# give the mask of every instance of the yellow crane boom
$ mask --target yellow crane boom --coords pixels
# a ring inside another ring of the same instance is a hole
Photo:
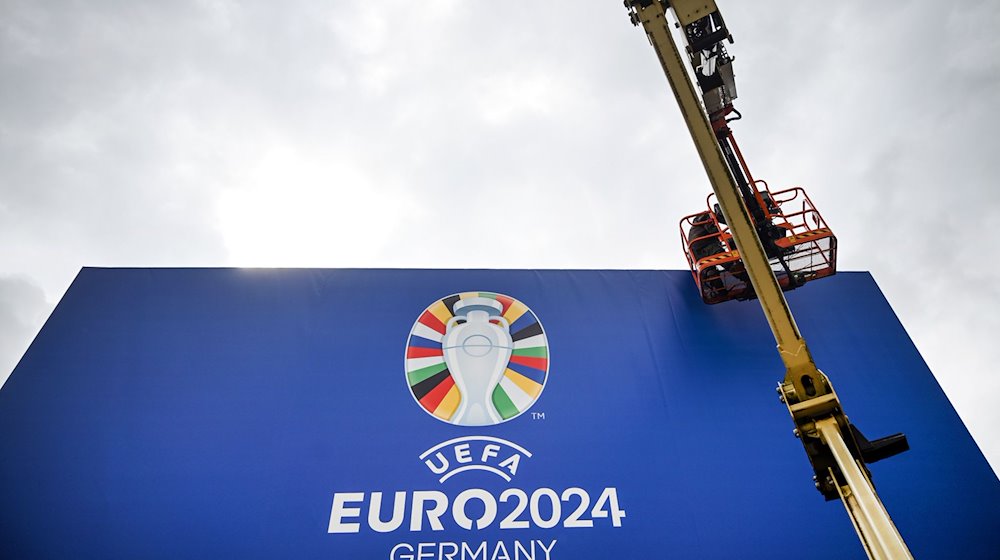
[[[872,559],[897,559],[912,558],[903,540],[876,493],[865,464],[906,450],[905,437],[899,434],[870,442],[850,423],[829,380],[817,367],[787,303],[728,161],[690,74],[680,47],[671,32],[667,12],[672,11],[681,30],[696,25],[713,30],[714,39],[729,38],[714,0],[624,0],[633,24],[642,26],[659,59],[718,201],[750,280],[773,334],[786,371],[778,390],[793,419],[795,436],[801,439],[814,470],[816,487],[829,499],[839,499],[843,502],[867,553]],[[687,52],[693,55],[705,45],[688,45]],[[717,96],[710,99],[713,106],[721,102]]]

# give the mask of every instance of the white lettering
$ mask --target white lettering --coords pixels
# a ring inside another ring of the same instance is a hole
[[[425,558],[433,558],[435,553],[431,550],[435,545],[435,543],[419,543],[417,549],[417,560],[422,560]]]
[[[522,557],[522,552],[525,560],[535,560],[535,542],[533,539],[530,544],[531,547],[530,554],[527,548],[518,541],[514,542],[515,549],[514,554],[516,559],[520,560]]]
[[[518,453],[510,457],[499,464],[499,467],[505,468],[510,472],[511,476],[515,476],[521,457]]]
[[[494,457],[498,457],[498,453],[502,447],[494,444],[487,444],[484,448],[480,460],[483,464],[487,462],[489,458]]]
[[[540,540],[521,541],[515,540],[509,543],[505,541],[497,541],[493,543],[484,540],[478,544],[474,550],[469,543],[442,542],[400,543],[391,548],[388,560],[542,560],[542,552],[545,560],[552,560],[551,553],[557,541],[554,539],[547,544]]]
[[[556,539],[553,539],[548,547],[541,541],[537,541],[539,545],[544,551],[546,560],[550,560],[550,553],[552,549],[555,545],[557,541]]]
[[[562,493],[561,500],[570,505],[573,496],[579,496],[580,500],[579,506],[574,510],[570,514],[564,522],[564,527],[571,528],[580,528],[593,527],[593,521],[588,519],[580,519],[586,512],[589,505],[590,498],[586,491],[580,488],[569,488]]]
[[[454,449],[457,463],[468,463],[472,461],[471,453],[469,444],[464,444],[456,446]]]
[[[497,528],[501,530],[538,528],[550,529],[560,526],[567,528],[590,528],[599,524],[621,527],[626,514],[619,504],[616,487],[604,488],[592,508],[591,494],[583,488],[571,487],[560,493],[550,488],[538,488],[529,494],[519,488],[506,488],[498,497],[485,489],[473,488],[464,490],[453,498],[442,492],[434,490],[393,492],[392,506],[387,505],[389,492],[338,492],[334,494],[328,526],[328,533],[360,533],[363,521],[367,521],[368,529],[376,533],[390,533],[408,529],[412,532],[446,530],[445,525],[470,531]],[[458,560],[466,560],[455,550],[445,547],[438,555],[454,554]],[[486,557],[478,560],[489,560],[493,549],[488,547]],[[414,558],[401,560],[417,560],[421,551],[413,550]],[[401,549],[395,553],[406,556],[407,550]],[[508,552],[516,557],[516,549],[510,548]]]
[[[482,542],[478,548],[474,552],[469,547],[468,543],[462,542],[462,558],[468,560],[474,560],[478,559],[481,552],[482,556],[482,560],[487,560],[488,553],[486,542]]]
[[[447,471],[450,465],[446,457],[440,452],[439,452],[434,456],[439,459],[440,463],[439,465],[433,465],[433,459],[428,459],[424,462],[432,472],[439,475]]]
[[[383,522],[380,515],[381,511],[382,496],[382,492],[372,492],[371,495],[368,514],[368,522],[370,527],[376,532],[385,533],[394,531],[402,525],[404,519],[405,511],[406,492],[395,492],[391,519],[387,522]]]
[[[468,489],[459,494],[453,505],[452,511],[453,517],[458,525],[467,530],[471,530],[473,525],[472,521],[468,516],[465,510],[467,502],[472,499],[477,499],[483,502],[485,510],[481,518],[476,521],[476,529],[483,529],[492,524],[496,517],[497,513],[497,503],[494,497],[486,491],[481,489]]]
[[[492,556],[490,560],[510,560],[510,558],[505,545],[504,545],[503,541],[498,541]],[[500,557],[501,550],[503,555]]]
[[[451,542],[441,542],[439,550],[440,550],[439,557],[440,560],[454,560],[455,555],[459,552],[459,547],[455,543]],[[446,553],[445,548],[446,546],[451,547],[451,551]]]
[[[343,518],[353,518],[360,516],[360,508],[352,507],[346,507],[346,503],[351,502],[364,502],[364,493],[335,493],[329,523],[328,533],[357,533],[360,529],[360,523],[345,523]]]
[[[419,455],[419,459],[431,472],[439,477],[439,482],[444,482],[458,471],[463,472],[475,470],[490,472],[509,482],[519,469],[520,463],[532,457],[532,452],[512,442],[495,437],[483,436],[466,436],[452,439],[438,444]]]
[[[410,526],[410,531],[418,531],[422,530],[422,522],[424,510],[424,504],[427,500],[435,502],[435,506],[431,509],[426,511],[428,522],[432,530],[436,531],[440,531],[444,530],[440,518],[444,513],[447,508],[448,502],[447,496],[441,492],[437,491],[415,491],[413,494],[413,500],[411,513]]]
[[[518,520],[518,518],[528,506],[528,496],[523,490],[515,488],[508,488],[500,494],[500,502],[507,503],[512,496],[517,501],[512,510],[500,523],[499,529],[524,529],[529,528],[530,524],[525,520]]]
[[[539,488],[531,495],[530,504],[530,508],[531,518],[538,527],[545,529],[551,528],[555,526],[559,523],[561,515],[561,505],[559,496],[553,490],[546,488]],[[548,519],[544,518],[541,513],[540,502],[543,497],[548,498],[551,504],[551,513]]]
[[[414,560],[413,547],[406,543],[400,543],[393,547],[390,552],[390,560]],[[397,554],[398,550],[404,550],[404,553]]]
[[[620,508],[616,488],[605,488],[591,512],[592,517],[597,518],[607,518],[610,513],[613,527],[620,527],[622,519],[626,517],[626,512]],[[605,510],[605,505],[609,508]]]

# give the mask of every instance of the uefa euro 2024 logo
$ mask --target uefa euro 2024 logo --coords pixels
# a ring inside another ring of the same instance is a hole
[[[530,308],[512,297],[491,292],[467,292],[446,297],[426,307],[413,326],[407,341],[405,364],[407,382],[414,399],[428,414],[453,425],[476,427],[497,425],[525,413],[538,399],[546,383],[549,366],[548,342],[542,326]],[[453,496],[450,490],[396,490],[392,495],[388,521],[384,517],[388,497],[382,492],[334,492],[328,533],[360,533],[366,520],[368,529],[377,533],[442,531],[452,524],[464,531],[476,531],[497,527],[501,530],[592,528],[603,523],[619,529],[627,513],[619,506],[617,487],[606,487],[598,491],[573,485],[560,491],[548,486],[529,491],[515,486],[505,488],[497,494],[484,488],[467,488]],[[419,455],[419,459],[442,484],[456,474],[485,470],[510,483],[524,460],[532,458],[532,453],[520,445],[492,435],[467,435],[440,442]],[[474,538],[470,532],[468,539],[429,542],[425,536],[418,543],[398,542],[389,551],[389,560],[509,558],[551,558],[557,538],[533,537],[491,541]]]
[[[514,418],[528,410],[540,396],[547,378],[549,362],[548,345],[542,325],[528,307],[512,297],[490,292],[469,292],[450,296],[434,302],[419,317],[411,330],[406,349],[406,376],[413,397],[424,410],[442,421],[461,426],[484,426],[495,425]]]

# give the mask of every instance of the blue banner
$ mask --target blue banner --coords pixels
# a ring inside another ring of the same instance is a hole
[[[814,490],[809,462],[774,389],[784,371],[757,302],[703,305],[688,272],[629,271],[108,269],[83,269],[0,393],[0,556],[7,558],[288,558],[419,560],[563,560],[677,558],[865,558],[844,508]],[[996,558],[1000,543],[1000,484],[868,273],[843,273],[789,294],[790,304],[821,368],[830,376],[851,418],[870,438],[905,431],[913,450],[870,467],[877,490],[916,558]]]

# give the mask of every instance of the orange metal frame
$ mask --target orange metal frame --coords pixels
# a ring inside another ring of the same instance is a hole
[[[769,219],[777,226],[787,230],[787,235],[774,243],[785,251],[781,254],[790,271],[801,276],[806,282],[833,275],[836,271],[836,237],[803,189],[797,187],[771,193],[763,180],[752,182],[757,196]],[[706,202],[709,211],[690,215],[680,219],[679,227],[682,244],[690,269],[704,301],[710,304],[736,299],[748,299],[754,295],[746,276],[740,257],[726,225],[719,222],[712,210],[715,194],[707,196]],[[783,290],[796,287],[776,257],[771,262]],[[712,254],[697,258],[695,252],[696,245],[703,250],[708,246],[715,248]],[[705,234],[689,239],[688,234],[695,225],[708,230]],[[779,211],[773,213],[764,202],[763,193],[767,193]]]

